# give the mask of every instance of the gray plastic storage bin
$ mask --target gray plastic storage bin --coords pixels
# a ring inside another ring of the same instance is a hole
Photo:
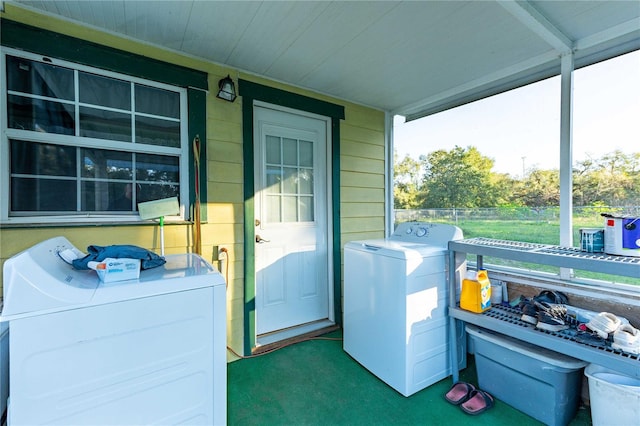
[[[549,425],[566,425],[573,419],[579,406],[582,377],[582,370],[588,363],[506,336],[473,326],[467,325],[466,329],[474,348],[479,387],[504,402],[536,419]]]

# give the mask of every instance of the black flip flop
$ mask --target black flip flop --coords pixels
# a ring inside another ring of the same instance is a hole
[[[469,399],[460,405],[461,409],[466,413],[472,415],[477,415],[482,413],[494,406],[494,400],[492,396],[488,393],[484,391],[477,389],[472,392]]]
[[[476,389],[472,384],[464,382],[458,382],[451,387],[449,391],[445,395],[445,399],[449,402],[454,405],[459,405],[463,403],[469,399],[471,395]]]

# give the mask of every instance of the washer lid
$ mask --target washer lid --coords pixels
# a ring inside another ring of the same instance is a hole
[[[94,270],[76,270],[61,258],[59,253],[65,250],[77,250],[65,237],[57,237],[42,242],[12,257],[5,262],[3,270],[3,307],[0,321],[7,321],[21,317],[33,316],[53,312],[164,294],[217,285],[224,285],[224,279],[214,268],[198,255],[193,254],[173,255],[167,256],[165,265],[141,272],[138,280],[121,281],[106,284],[101,282]]]
[[[440,256],[447,252],[447,247],[431,246],[419,243],[399,241],[390,239],[376,239],[372,240],[352,241],[345,244],[345,249],[360,251],[382,256],[404,259],[411,259],[435,256]]]

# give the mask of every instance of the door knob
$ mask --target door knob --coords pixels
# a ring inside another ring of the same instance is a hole
[[[263,239],[260,235],[256,234],[255,239],[256,243],[260,243],[270,242],[270,240]]]
[[[255,225],[256,227],[260,226],[261,223],[259,219],[255,219]]]

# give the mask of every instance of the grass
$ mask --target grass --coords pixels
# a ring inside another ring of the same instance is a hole
[[[498,239],[557,245],[559,244],[560,227],[559,223],[547,221],[503,220],[466,220],[456,223],[463,231],[465,238],[484,237]],[[580,240],[580,229],[585,228],[603,228],[602,221],[584,218],[574,219],[573,230],[574,245],[577,246]]]

